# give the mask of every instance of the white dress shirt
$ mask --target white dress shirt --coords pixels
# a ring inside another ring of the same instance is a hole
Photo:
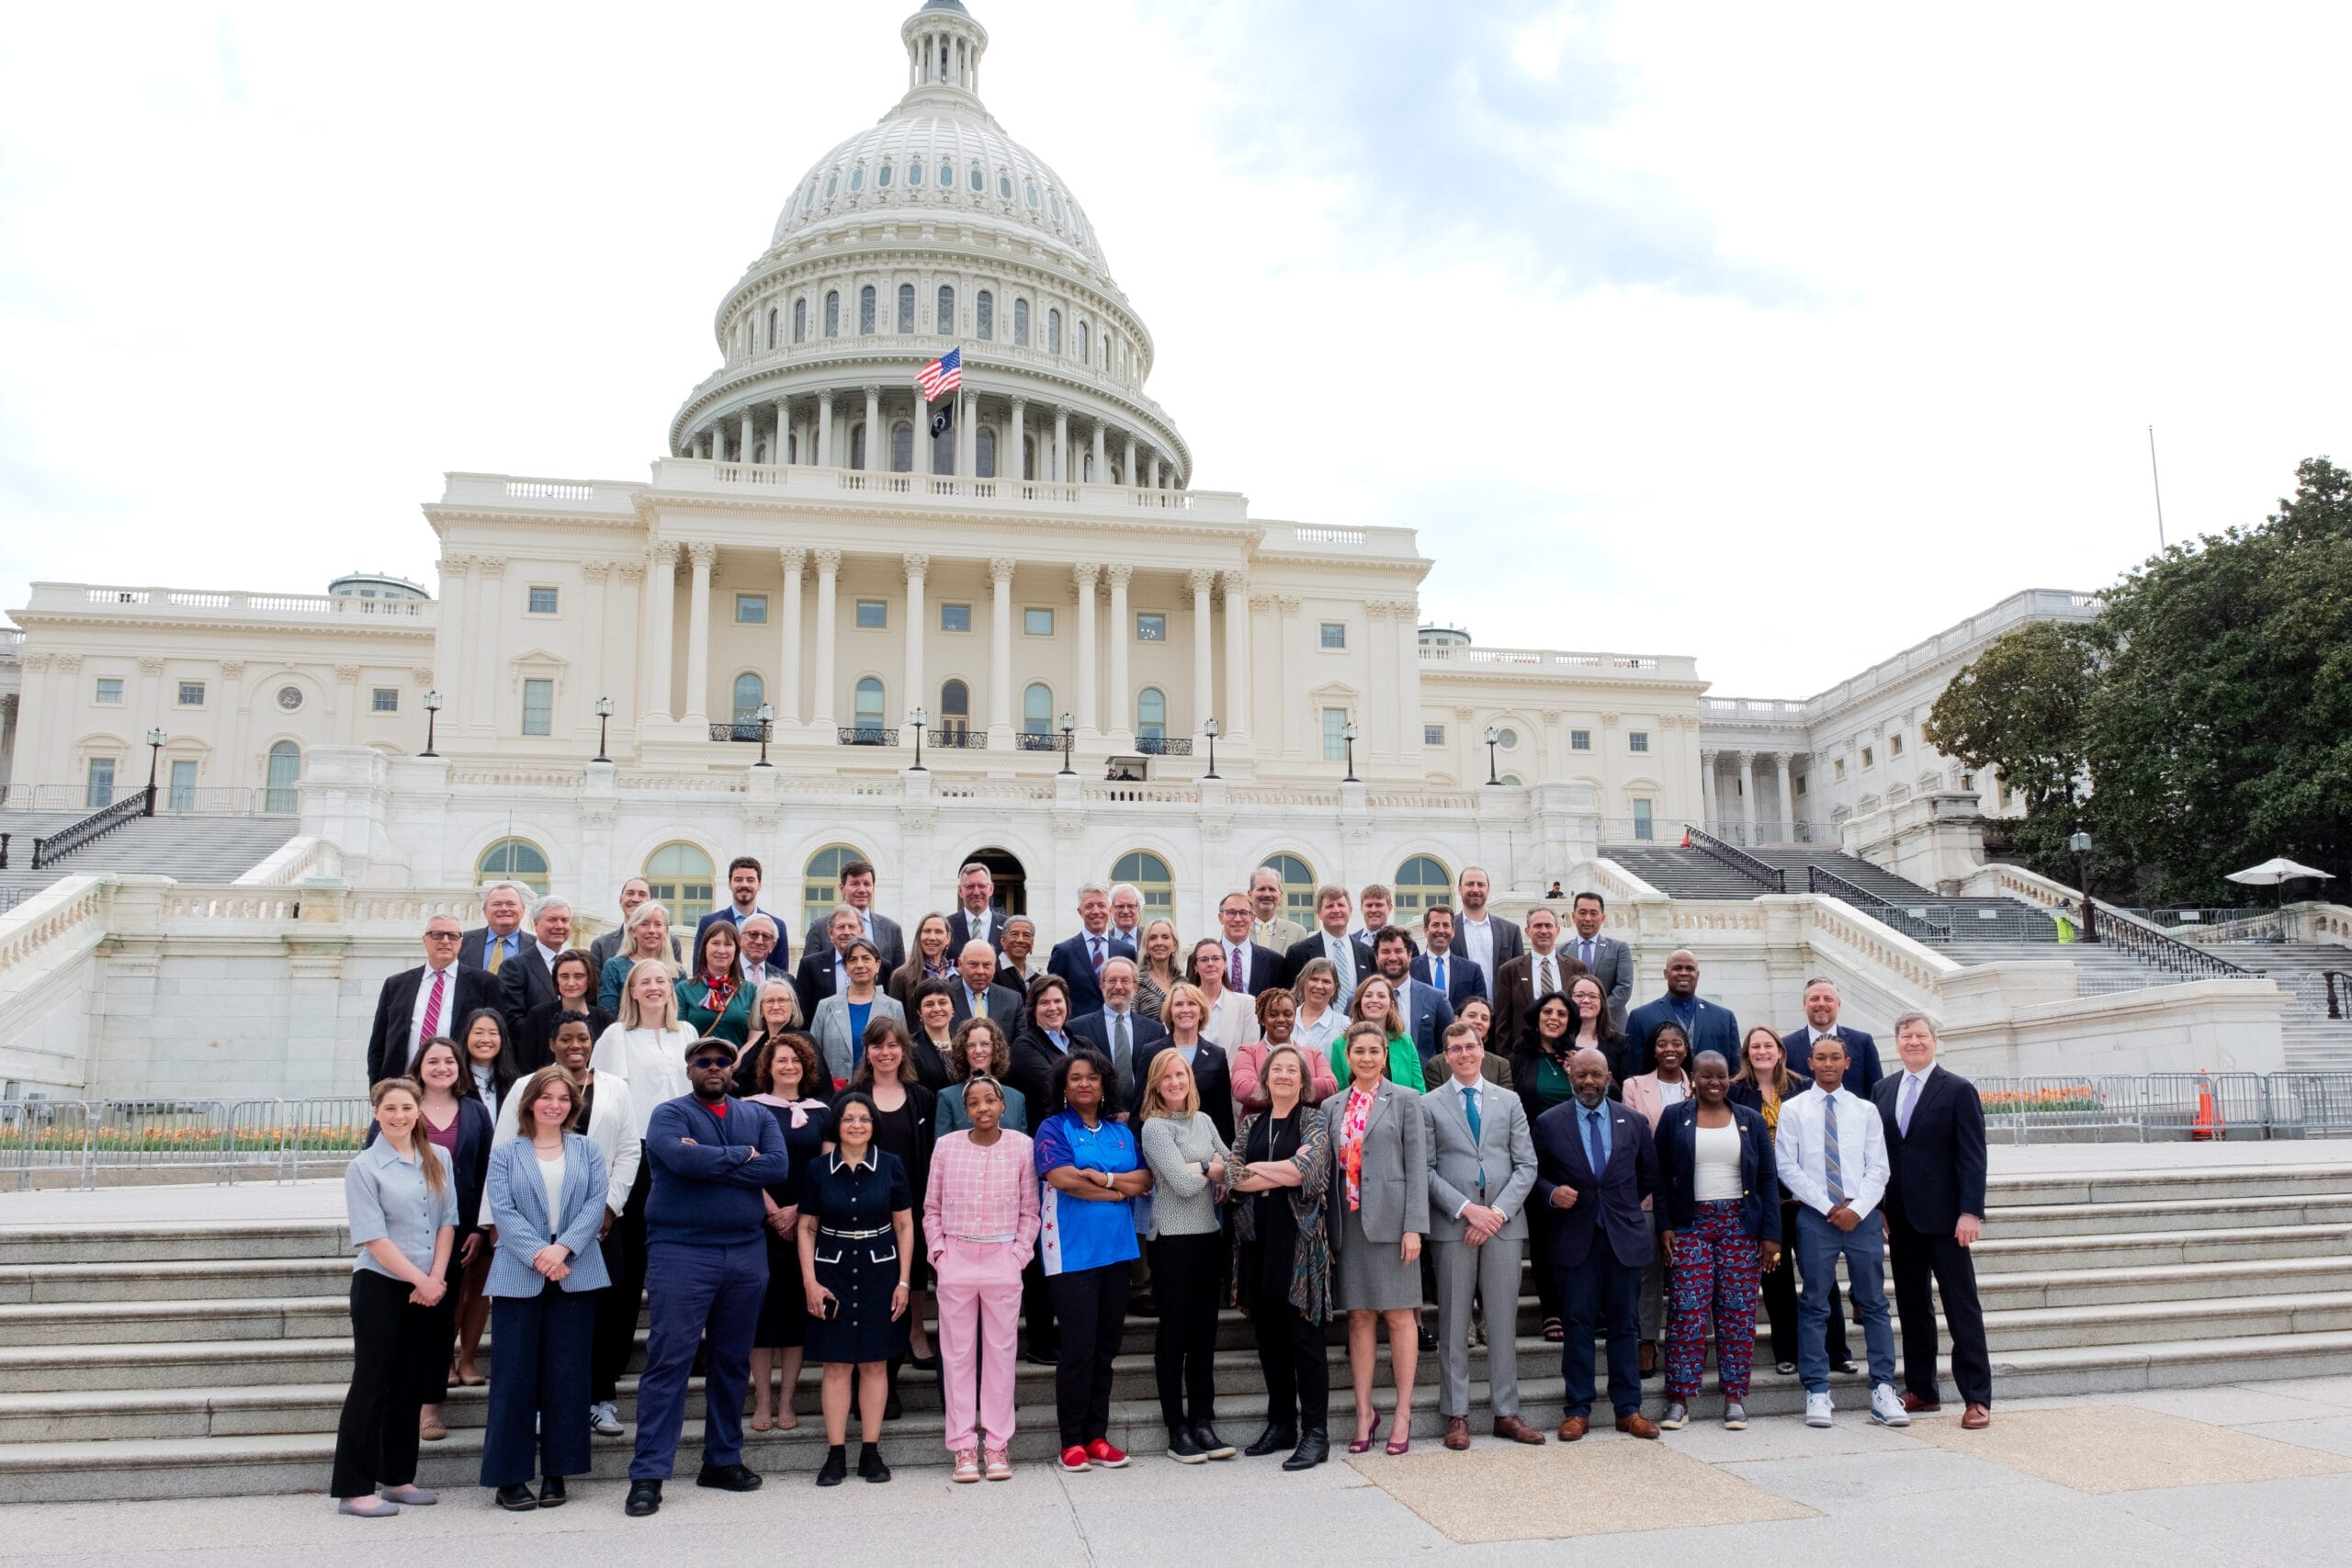
[[[1480,968],[1487,983],[1487,996],[1498,997],[1495,957],[1495,936],[1490,918],[1473,920],[1465,917],[1457,919],[1459,937],[1455,945],[1461,953]]]
[[[1899,1132],[1907,1137],[1909,1113],[1915,1112],[1925,1088],[1927,1079],[1936,1069],[1936,1064],[1931,1060],[1927,1066],[1915,1072],[1905,1067],[1896,1090],[1897,1124]]]
[[[394,1076],[406,1073],[425,1036],[422,1033],[427,1005],[430,1000],[436,971],[428,964],[421,977],[407,1029],[407,1050],[400,1062],[388,1065]],[[439,973],[446,976],[438,1014],[435,1023],[435,1035],[451,1036],[457,1024],[452,1015],[457,1004],[457,963],[453,963]]]
[[[1780,1179],[1797,1201],[1826,1216],[1834,1206],[1827,1191],[1825,1121],[1833,1111],[1838,1117],[1841,1177],[1848,1208],[1865,1220],[1882,1201],[1891,1172],[1882,1120],[1876,1107],[1841,1088],[1826,1095],[1817,1089],[1792,1095],[1782,1100],[1774,1145]]]
[[[1551,953],[1538,953],[1531,947],[1528,954],[1531,965],[1530,978],[1534,996],[1538,998],[1564,989],[1560,983],[1560,966],[1562,955],[1556,945]]]

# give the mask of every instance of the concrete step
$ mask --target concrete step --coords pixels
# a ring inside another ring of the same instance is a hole
[[[2065,1175],[1994,1177],[1987,1182],[1987,1205],[1996,1212],[2019,1206],[2077,1205],[2233,1197],[2251,1198],[2323,1193],[2352,1193],[2352,1160],[2332,1161],[2319,1156],[2307,1164],[2208,1168],[2180,1171],[2097,1172]]]
[[[2270,1196],[2183,1199],[2148,1201],[2002,1206],[1987,1216],[1988,1226],[2011,1238],[2059,1235],[2086,1235],[2164,1229],[2235,1228],[2249,1225],[2297,1224],[2342,1228],[2352,1224],[2352,1192],[2274,1195]]]
[[[2347,1249],[2344,1230],[2302,1224],[2025,1237],[1986,1236],[1972,1249],[1981,1285],[2009,1272],[2049,1271],[2072,1269],[2154,1268],[2169,1265],[2338,1256]]]
[[[246,1220],[203,1224],[109,1224],[102,1228],[64,1225],[0,1225],[0,1269],[35,1265],[198,1261],[341,1257],[348,1269],[353,1256],[347,1242],[347,1228],[342,1222]]]
[[[315,1258],[236,1260],[194,1260],[157,1263],[43,1264],[0,1268],[0,1304],[224,1299],[243,1296],[330,1295],[345,1301],[353,1264],[341,1253]]]
[[[2303,1258],[2063,1269],[1978,1274],[1980,1304],[1988,1311],[2035,1308],[2073,1308],[2165,1302],[2242,1302],[2254,1297],[2352,1292],[2352,1253],[2339,1248],[2325,1254]]]

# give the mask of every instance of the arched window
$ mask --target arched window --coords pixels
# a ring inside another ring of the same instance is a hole
[[[850,454],[849,466],[854,469],[864,469],[866,466],[865,454],[865,426],[861,423],[852,427],[850,441]]]
[[[924,182],[924,166],[919,158],[910,162],[907,173],[907,182],[910,187],[920,187]]]
[[[808,299],[804,297],[795,301],[793,319],[793,340],[795,344],[805,343],[807,334],[807,313]]]
[[[1166,698],[1159,688],[1146,687],[1137,695],[1137,734],[1139,739],[1162,739],[1166,734]]]
[[[696,921],[713,908],[715,875],[711,857],[695,844],[682,841],[664,844],[647,858],[643,870],[652,898],[664,906],[672,931],[691,933]]]
[[[1082,455],[1082,476],[1085,482],[1093,482],[1096,479],[1095,467],[1092,454],[1088,452]]]
[[[901,335],[911,334],[916,331],[915,317],[915,288],[910,284],[903,284],[899,287],[897,300],[897,332]]]
[[[939,702],[940,729],[945,734],[958,738],[967,735],[969,728],[969,694],[967,683],[958,679],[950,679],[942,684]]]
[[[859,331],[861,334],[873,334],[876,330],[876,296],[875,288],[869,285],[862,288],[860,293],[859,316]]]
[[[1014,345],[1025,347],[1030,344],[1030,316],[1029,302],[1024,299],[1016,298],[1013,303],[1013,318]]]
[[[968,183],[971,192],[975,194],[985,194],[985,172],[976,164],[968,172]]]
[[[1058,309],[1050,309],[1047,313],[1047,338],[1046,348],[1049,353],[1057,355],[1061,354],[1061,316]]]
[[[832,844],[820,849],[809,858],[805,866],[803,894],[803,926],[825,917],[840,903],[839,882],[841,867],[847,863],[867,860],[863,852],[844,844]]]
[[[1142,893],[1147,916],[1168,915],[1172,908],[1172,876],[1165,861],[1156,854],[1147,852],[1129,852],[1116,860],[1112,871],[1112,882],[1134,884]]]
[[[981,341],[992,341],[993,332],[993,299],[991,291],[984,289],[978,292],[976,299],[976,337]]]
[[[890,470],[894,472],[906,473],[911,471],[913,439],[912,425],[902,420],[892,426]]]
[[[976,458],[975,463],[975,477],[984,479],[997,478],[996,457],[997,435],[993,427],[980,426],[975,434]]]
[[[509,880],[518,882],[541,895],[548,891],[548,863],[543,851],[528,841],[515,837],[499,840],[486,849],[477,862],[478,883]]]
[[[756,724],[760,708],[765,703],[763,679],[757,671],[746,671],[736,676],[733,685],[733,719],[736,724]]]
[[[1035,682],[1026,687],[1023,695],[1023,733],[1032,736],[1050,736],[1053,732],[1053,699],[1050,687],[1043,682]]]
[[[1089,359],[1089,324],[1081,319],[1076,324],[1076,336],[1077,356],[1082,363]]]
[[[827,337],[838,337],[840,331],[840,296],[838,290],[832,290],[826,293],[824,310],[824,333]]]
[[[771,307],[767,312],[766,326],[766,347],[773,351],[777,345],[779,314],[776,308]]]
[[[936,332],[944,335],[952,335],[956,331],[956,309],[953,287],[942,286],[937,290],[934,320]]]
[[[1430,908],[1450,906],[1452,902],[1452,875],[1441,863],[1430,856],[1417,855],[1405,861],[1397,869],[1395,878],[1395,908],[1398,913],[1416,912]]]
[[[861,731],[868,729],[880,730],[885,725],[885,687],[878,678],[869,676],[861,679],[854,688],[854,724]]]
[[[887,188],[891,185],[893,176],[893,165],[886,161],[880,166],[877,172],[876,182],[877,188]]]
[[[1283,894],[1283,909],[1284,914],[1311,931],[1317,928],[1314,895],[1317,884],[1313,868],[1305,860],[1294,854],[1277,853],[1267,858],[1262,863],[1265,868],[1273,870],[1280,876]]]
[[[265,811],[275,814],[291,814],[299,809],[298,784],[302,772],[302,753],[299,744],[291,740],[281,740],[272,745],[267,755]]]

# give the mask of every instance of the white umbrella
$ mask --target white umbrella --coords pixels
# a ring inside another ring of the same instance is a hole
[[[2332,879],[2332,874],[2284,858],[2274,858],[2256,866],[2228,874],[2225,879],[2246,885],[2271,886],[2300,878]]]

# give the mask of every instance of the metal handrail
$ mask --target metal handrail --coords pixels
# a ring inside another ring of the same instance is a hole
[[[154,787],[148,784],[52,834],[34,840],[30,862],[31,870],[44,869],[130,820],[151,815]]]
[[[897,728],[868,726],[839,727],[837,733],[838,744],[847,746],[894,747],[899,743]]]
[[[1015,749],[1025,751],[1059,751],[1062,748],[1062,741],[1059,736],[1050,733],[1038,733],[1024,730],[1014,735]]]
[[[1189,756],[1193,754],[1193,743],[1191,738],[1181,738],[1137,736],[1135,742],[1135,750],[1138,755]]]
[[[2098,941],[2119,947],[2137,957],[2172,972],[2201,978],[2254,978],[2253,972],[2209,952],[2169,936],[2097,900],[2092,901],[2099,915]]]
[[[933,728],[928,732],[929,743],[935,748],[945,750],[987,750],[989,743],[989,732],[984,728],[968,728],[954,730]]]
[[[1772,866],[1686,822],[1684,829],[1686,843],[1758,883],[1768,892],[1782,894],[1786,893],[1786,873],[1781,868]]]
[[[711,740],[752,743],[762,742],[767,737],[768,728],[756,719],[729,722],[715,722],[708,725],[708,737]]]
[[[1807,865],[1808,892],[1833,896],[1853,905],[1870,917],[1921,940],[1934,942],[1951,942],[1954,931],[1948,919],[1941,927],[1818,865]]]

